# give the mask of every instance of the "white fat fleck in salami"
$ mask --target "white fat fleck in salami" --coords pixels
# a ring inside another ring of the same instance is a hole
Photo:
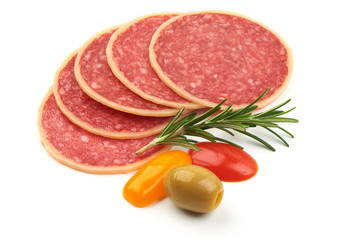
[[[77,58],[75,62],[75,76],[81,88],[91,97],[97,101],[114,109],[137,115],[162,117],[167,116],[174,116],[179,109],[171,108],[148,101],[133,92],[120,82],[112,72],[107,63],[106,54],[106,47],[111,36],[118,27],[119,26],[107,29],[97,34],[86,42],[83,45],[79,50]]]
[[[61,111],[58,107],[54,96],[50,89],[43,100],[39,110],[38,124],[41,140],[47,151],[59,162],[74,169],[89,173],[104,174],[127,173],[135,170],[160,153],[166,151],[169,147],[162,147],[158,146],[148,150],[144,154],[137,156],[134,152],[154,139],[154,136],[138,139],[111,139],[96,135],[84,130],[71,122]]]
[[[163,82],[184,98],[205,106],[213,107],[225,98],[228,104],[232,103],[235,108],[241,108],[253,101],[268,87],[268,92],[258,104],[260,108],[266,106],[277,98],[287,87],[292,69],[292,58],[290,49],[282,38],[262,24],[243,16],[233,13],[218,11],[203,11],[185,14],[173,18],[166,22],[155,32],[150,45],[150,60],[153,67]]]
[[[110,108],[96,101],[88,96],[80,87],[75,78],[74,71],[74,66],[77,53],[73,52],[61,65],[55,75],[53,91],[58,105],[61,110],[72,122],[86,130],[95,134],[111,138],[124,139],[130,139],[146,137],[159,133],[171,119],[170,117],[148,117],[131,114]],[[87,137],[81,139],[86,142]]]
[[[122,25],[112,36],[108,44],[107,53],[108,62],[113,72],[122,83],[137,94],[150,101],[167,106],[177,108],[185,107],[188,109],[197,109],[203,107],[193,103],[181,97],[162,82],[150,65],[149,56],[149,45],[153,35],[159,26],[168,20],[178,15],[171,13],[157,14],[149,15],[135,19],[127,24]]]

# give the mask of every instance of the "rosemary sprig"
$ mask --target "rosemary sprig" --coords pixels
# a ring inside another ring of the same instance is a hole
[[[198,116],[194,113],[178,120],[183,113],[185,109],[183,108],[178,112],[159,135],[150,143],[137,151],[136,154],[140,154],[148,149],[157,145],[168,145],[179,146],[199,151],[199,148],[195,145],[197,142],[196,140],[188,139],[187,136],[194,136],[203,138],[212,142],[224,142],[242,148],[242,147],[228,140],[216,137],[206,130],[214,128],[219,129],[233,136],[235,135],[231,130],[245,135],[252,138],[261,143],[270,150],[275,151],[275,148],[263,139],[247,131],[247,129],[259,126],[265,129],[283,142],[286,146],[290,146],[274,129],[278,129],[294,138],[292,134],[277,124],[280,123],[297,123],[298,119],[283,117],[282,116],[294,110],[295,107],[285,111],[279,109],[291,101],[290,99],[266,111],[254,114],[252,112],[257,109],[256,103],[265,95],[268,90],[267,88],[257,99],[242,109],[234,110],[231,104],[224,110],[213,116],[216,112],[220,111],[225,99],[213,108]]]

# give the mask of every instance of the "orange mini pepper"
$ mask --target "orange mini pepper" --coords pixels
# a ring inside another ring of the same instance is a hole
[[[139,169],[129,180],[125,185],[123,189],[123,195],[125,199],[135,207],[144,207],[152,204],[153,203],[166,197],[166,195],[163,183],[165,177],[170,170],[181,165],[192,164],[191,158],[189,154],[183,151],[173,150],[161,154],[157,156],[153,159],[148,162]]]

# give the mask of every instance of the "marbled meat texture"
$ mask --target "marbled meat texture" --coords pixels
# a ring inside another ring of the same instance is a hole
[[[138,139],[128,140],[111,139],[92,134],[84,130],[71,122],[60,110],[57,105],[53,94],[52,93],[46,102],[45,102],[40,120],[45,139],[55,148],[57,152],[67,158],[74,161],[74,162],[93,166],[102,166],[106,167],[117,166],[123,166],[137,162],[153,154],[163,147],[155,147],[138,156],[134,152],[153,140],[155,136]]]
[[[112,59],[118,69],[123,75],[133,86],[146,94],[171,102],[184,103],[189,103],[189,101],[181,97],[163,83],[152,68],[149,59],[149,46],[153,35],[160,25],[176,15],[159,15],[145,18],[135,23],[123,32],[120,33],[115,40],[112,46],[112,50],[113,54]]]
[[[119,133],[129,134],[130,133],[138,133],[151,130],[160,126],[164,127],[166,123],[170,121],[171,117],[146,117],[127,113],[115,110],[104,105],[90,98],[80,87],[75,78],[74,69],[75,60],[77,55],[75,54],[69,58],[67,63],[65,63],[57,78],[57,89],[54,89],[60,97],[61,101],[68,111],[70,111],[79,121],[89,125],[94,128],[98,129],[100,131],[106,131],[114,134]],[[152,135],[160,131],[151,133]]]
[[[103,34],[89,44],[83,53],[79,63],[81,71],[81,74],[87,85],[98,94],[115,103],[121,105],[133,108],[152,110],[164,110],[170,108],[153,103],[142,98],[134,93],[121,83],[112,72],[107,62],[106,53],[106,49],[109,39],[114,31]]]
[[[241,17],[217,13],[204,13],[181,17],[163,29],[160,33],[154,47],[157,62],[166,76],[179,88],[198,98],[214,103],[218,103],[225,98],[229,99],[226,104],[242,105],[253,102],[267,87],[271,88],[263,99],[271,95],[282,86],[288,74],[288,57],[287,50],[279,39],[270,31],[256,23]]]

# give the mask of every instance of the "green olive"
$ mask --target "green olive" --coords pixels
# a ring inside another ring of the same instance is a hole
[[[177,207],[194,212],[204,213],[209,212],[217,208],[222,199],[224,190],[221,182],[217,176],[208,169],[195,165],[182,165],[184,166],[177,167],[169,171],[164,181],[165,192],[170,199]]]

